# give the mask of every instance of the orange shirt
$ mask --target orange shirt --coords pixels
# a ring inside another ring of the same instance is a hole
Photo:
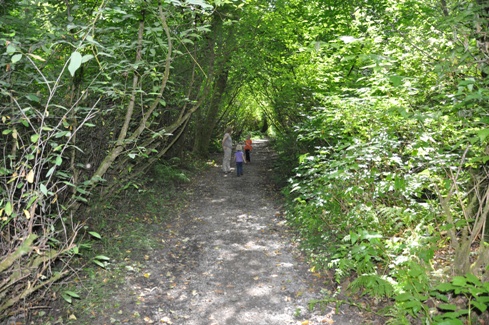
[[[251,152],[252,148],[252,141],[251,139],[247,139],[246,141],[245,139],[245,143],[244,150],[250,150]]]

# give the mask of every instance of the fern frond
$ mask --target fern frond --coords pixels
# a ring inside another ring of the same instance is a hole
[[[379,208],[377,211],[379,218],[385,220],[393,220],[397,219],[401,214],[402,216],[402,210],[400,207],[392,206],[394,207],[387,206],[386,206]]]

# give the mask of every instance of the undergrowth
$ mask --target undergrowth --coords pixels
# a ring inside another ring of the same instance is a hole
[[[334,279],[339,288],[349,284],[347,289],[350,293],[382,300],[382,313],[390,318],[391,324],[475,324],[486,315],[488,292],[483,280],[487,275],[487,243],[480,240],[488,209],[477,208],[486,206],[487,187],[475,179],[470,168],[462,168],[467,151],[458,155],[449,150],[434,149],[427,137],[443,142],[447,135],[448,130],[439,128],[436,120],[426,121],[419,130],[416,124],[408,125],[411,121],[389,114],[389,121],[384,121],[382,107],[367,104],[357,105],[352,110],[346,101],[333,102],[313,112],[307,121],[297,126],[296,141],[300,143],[282,152],[290,157],[291,151],[296,157],[296,167],[283,192],[287,199],[286,216],[289,224],[297,230],[299,244],[315,270],[334,274]],[[370,115],[370,110],[378,110],[375,116]],[[310,149],[302,154],[300,147]],[[369,125],[378,125],[374,132]],[[325,297],[324,301],[331,301],[331,297]],[[407,131],[408,126],[414,130]],[[356,133],[352,136],[353,127]]]
[[[111,298],[112,292],[126,285],[126,275],[142,273],[141,259],[152,255],[152,252],[164,248],[164,241],[161,236],[171,232],[168,226],[185,203],[185,184],[190,182],[193,174],[205,167],[203,163],[196,163],[192,166],[178,166],[174,160],[173,165],[167,164],[156,165],[150,173],[136,184],[132,183],[117,196],[104,201],[99,201],[86,211],[91,217],[89,221],[91,228],[99,230],[100,237],[86,238],[78,260],[74,267],[79,268],[76,277],[55,288],[56,301],[54,304],[60,312],[50,314],[42,310],[35,311],[31,316],[33,324],[50,324],[64,319],[64,324],[73,324],[88,323],[99,315],[103,315],[105,310],[113,310],[121,307],[117,301]]]

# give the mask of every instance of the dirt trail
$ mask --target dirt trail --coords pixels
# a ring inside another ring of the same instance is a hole
[[[179,251],[168,254],[178,257],[173,268],[165,275],[170,279],[170,288],[155,287],[154,293],[146,295],[146,302],[152,297],[160,312],[149,317],[155,321],[186,325],[225,325],[253,324],[274,325],[297,324],[308,319],[313,324],[307,308],[308,300],[316,295],[307,267],[296,260],[291,252],[290,236],[286,231],[283,220],[279,216],[279,208],[267,178],[271,164],[271,154],[265,142],[255,142],[252,163],[244,165],[244,175],[238,178],[234,170],[228,174],[223,174],[219,162],[196,181],[189,205],[178,221],[176,240],[172,245]]]
[[[268,175],[271,171],[272,155],[265,141],[255,141],[251,164],[244,165],[244,176],[237,177],[234,170],[226,175],[222,173],[219,160],[215,166],[199,177],[191,195],[190,205],[178,220],[178,232],[172,245],[178,252],[168,254],[181,257],[174,260],[174,267],[165,274],[170,280],[170,288],[155,286],[148,291],[145,301],[153,300],[154,310],[148,315],[154,322],[188,325],[237,325],[244,324],[267,325],[306,324],[349,324],[350,320],[327,309],[318,314],[311,314],[308,309],[309,299],[320,298],[318,282],[308,270],[306,265],[297,258],[291,245],[291,235],[285,227],[273,189],[269,185]],[[155,265],[154,272],[158,272],[161,266]]]
[[[139,264],[122,267],[125,273],[125,284],[105,289],[113,297],[108,301],[100,301],[104,311],[92,311],[92,319],[88,322],[79,319],[71,321],[64,316],[65,324],[88,324],[92,325],[127,324],[221,325],[273,325],[302,324],[306,325],[333,324],[370,324],[361,319],[361,315],[350,310],[335,313],[331,307],[309,311],[308,304],[311,299],[322,298],[321,291],[325,279],[320,279],[311,274],[292,243],[292,236],[280,214],[280,202],[269,181],[272,165],[272,154],[265,140],[255,141],[251,164],[244,165],[244,176],[236,177],[235,170],[225,175],[221,170],[221,156],[216,156],[216,165],[199,175],[188,189],[188,206],[165,227],[160,226],[148,231],[148,236],[157,236],[162,247],[152,247],[150,251],[138,250]]]

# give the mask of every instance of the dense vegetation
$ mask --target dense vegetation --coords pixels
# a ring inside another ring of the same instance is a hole
[[[416,319],[429,323],[474,323],[488,313],[489,293],[487,266],[489,259],[486,222],[489,209],[486,164],[489,159],[487,149],[489,49],[488,28],[489,5],[484,0],[370,0],[358,1],[308,0],[189,0],[185,1],[127,0],[6,0],[1,3],[0,39],[3,44],[0,84],[2,130],[1,141],[2,155],[0,201],[0,316],[17,312],[26,299],[33,302],[72,271],[72,262],[83,254],[88,236],[100,238],[96,215],[90,215],[88,207],[129,188],[138,188],[147,173],[195,157],[205,157],[218,143],[225,126],[234,126],[237,141],[245,132],[262,131],[273,137],[279,157],[277,166],[290,177],[283,191],[288,200],[287,219],[297,230],[302,247],[317,271],[333,270],[337,282],[354,277],[349,289],[387,301],[393,322],[408,324]],[[100,253],[93,261],[103,267],[108,257]]]

